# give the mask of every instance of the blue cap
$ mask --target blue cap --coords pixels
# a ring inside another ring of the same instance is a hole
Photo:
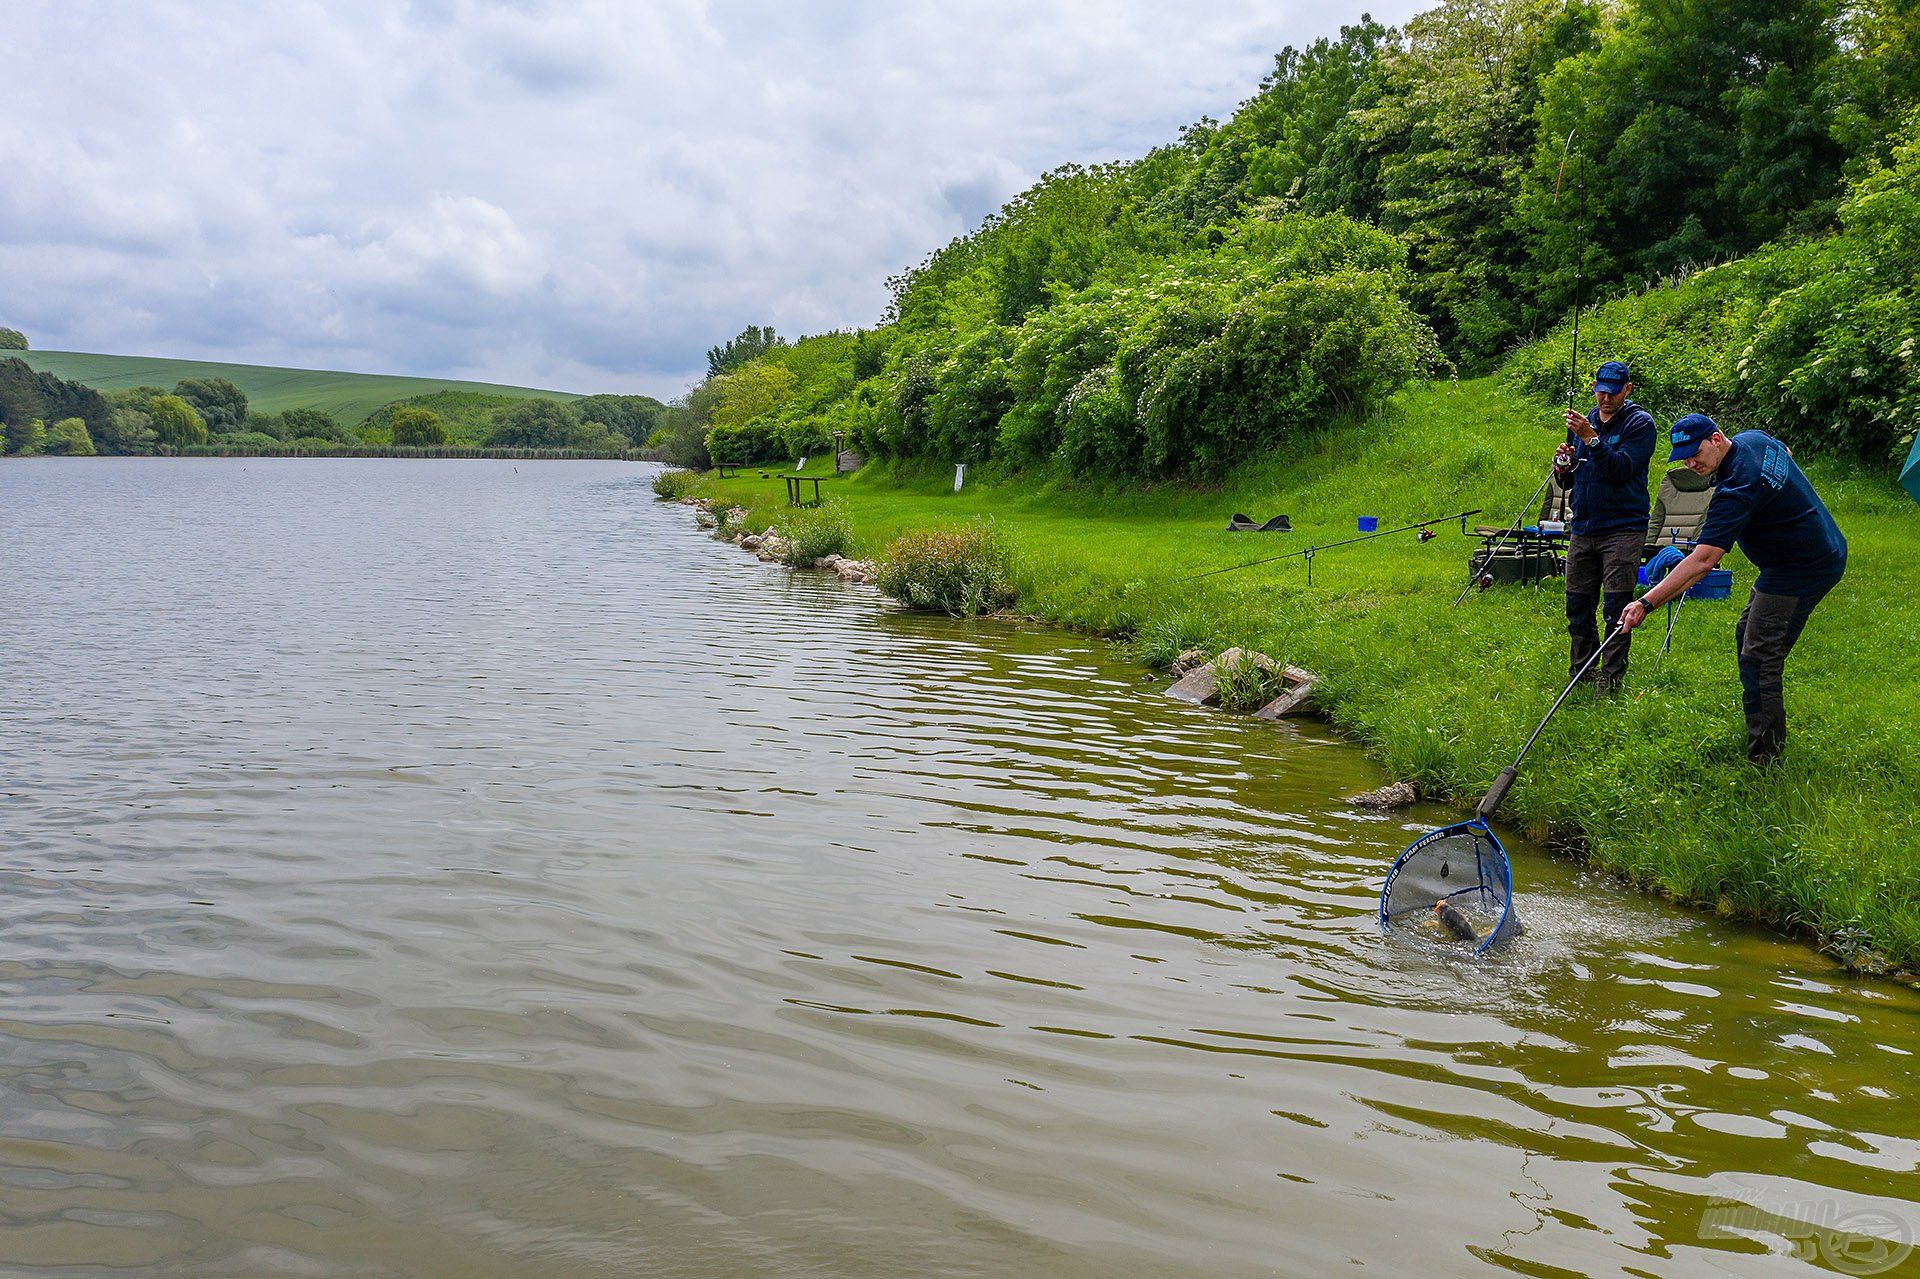
[[[1670,432],[1671,448],[1668,461],[1682,461],[1696,454],[1703,439],[1718,431],[1717,424],[1705,414],[1691,413],[1680,418],[1673,425]]]
[[[1599,366],[1594,377],[1593,389],[1615,394],[1619,393],[1631,380],[1628,364],[1618,361],[1608,361]]]

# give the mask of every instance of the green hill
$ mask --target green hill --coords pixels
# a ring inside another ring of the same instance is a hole
[[[344,426],[354,427],[388,402],[447,390],[519,398],[578,399],[576,394],[509,385],[382,374],[370,374],[151,357],[37,350],[3,352],[24,360],[33,368],[104,391],[144,385],[170,388],[183,378],[228,378],[246,394],[251,409],[271,415],[296,407],[324,411]]]

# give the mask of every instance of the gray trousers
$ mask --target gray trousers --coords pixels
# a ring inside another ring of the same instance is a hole
[[[1749,760],[1763,765],[1778,757],[1786,741],[1786,720],[1784,704],[1784,664],[1815,606],[1832,590],[1830,586],[1809,594],[1798,596],[1764,593],[1754,588],[1735,628],[1743,707],[1747,728]]]
[[[1611,633],[1626,605],[1632,600],[1645,539],[1644,524],[1596,535],[1571,537],[1566,560],[1566,614],[1571,643],[1569,675],[1578,671],[1591,658],[1601,642],[1601,631],[1595,628],[1595,606],[1602,605],[1605,632]],[[1592,670],[1587,673],[1601,691],[1615,691],[1623,685],[1628,665],[1629,636],[1622,636],[1608,645],[1598,664],[1597,678]]]

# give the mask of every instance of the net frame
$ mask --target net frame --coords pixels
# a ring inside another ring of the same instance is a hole
[[[1435,902],[1474,895],[1473,908],[1495,918],[1495,926],[1473,949],[1476,957],[1524,931],[1512,899],[1512,871],[1508,856],[1497,836],[1485,822],[1476,818],[1433,830],[1412,842],[1395,860],[1382,887],[1378,915],[1382,931],[1388,931],[1396,924],[1431,911]],[[1471,838],[1475,873],[1471,883],[1462,880],[1461,887],[1434,892],[1428,885],[1395,908],[1393,892],[1405,873],[1418,873],[1435,855],[1454,856],[1437,851],[1444,841]]]

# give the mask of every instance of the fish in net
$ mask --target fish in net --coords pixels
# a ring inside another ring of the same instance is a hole
[[[1512,901],[1512,874],[1507,854],[1497,837],[1481,820],[1471,820],[1429,832],[1408,846],[1398,857],[1388,875],[1380,897],[1379,920],[1384,930],[1416,928],[1446,940],[1471,945],[1476,956],[1515,938],[1524,928]]]

